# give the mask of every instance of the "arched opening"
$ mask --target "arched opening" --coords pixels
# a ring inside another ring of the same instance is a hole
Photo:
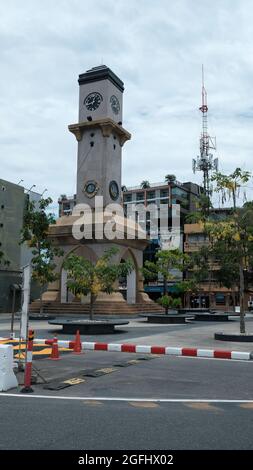
[[[73,294],[67,287],[67,273],[62,266],[61,270],[60,283],[60,297],[61,303],[70,303],[77,299],[75,297]],[[65,259],[71,254],[75,254],[79,256],[81,256],[91,261],[95,261],[96,260],[96,256],[95,254],[89,247],[85,246],[78,246],[66,254]],[[86,301],[88,302],[87,298]]]

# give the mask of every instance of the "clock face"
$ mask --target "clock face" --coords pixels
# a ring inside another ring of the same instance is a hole
[[[119,189],[118,185],[116,181],[111,181],[109,187],[109,192],[112,199],[115,200],[119,197]]]
[[[114,95],[112,95],[110,99],[110,102],[112,110],[116,115],[119,114],[120,108],[120,104],[118,98]]]
[[[99,188],[98,184],[95,181],[91,180],[85,183],[83,191],[84,191],[89,198],[91,198],[95,196]]]
[[[93,92],[89,94],[86,97],[84,101],[84,105],[86,106],[87,110],[92,111],[96,110],[100,105],[103,100],[103,98],[101,94],[97,92]]]

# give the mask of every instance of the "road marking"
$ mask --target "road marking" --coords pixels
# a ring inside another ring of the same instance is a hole
[[[78,378],[73,378],[63,381],[63,383],[73,385],[79,384],[85,382],[85,379],[84,379],[77,377]]]
[[[212,404],[205,402],[198,402],[194,403],[185,403],[185,406],[189,407],[196,410],[211,411],[222,411],[221,409],[217,407],[212,405]]]
[[[10,393],[0,392],[0,397],[28,398],[51,399],[59,400],[86,401],[102,401],[129,402],[140,402],[167,403],[208,403],[249,404],[253,404],[253,399],[249,400],[231,399],[190,399],[184,398],[180,399],[166,398],[147,398],[121,397],[92,397],[70,396],[36,395],[29,395],[14,393]]]
[[[156,408],[160,406],[157,403],[148,401],[138,402],[140,401],[133,401],[128,403],[133,407],[144,408]]]
[[[108,374],[118,370],[117,368],[109,367],[106,368],[98,369],[97,368],[95,372],[103,372],[104,374]]]
[[[96,401],[98,400],[90,401],[86,400],[82,402],[86,405],[93,406],[100,406],[104,404],[100,401]]]
[[[251,360],[252,361],[248,360],[248,361],[240,359],[230,359],[218,358],[198,356],[172,356],[175,358],[185,359],[204,360],[220,362],[225,361],[228,363],[236,362],[237,363],[251,364],[252,367],[253,361]],[[169,355],[165,357],[171,357],[173,357]],[[162,357],[164,356],[159,356]]]
[[[239,405],[241,406],[239,407],[246,409],[253,409],[253,403],[244,403]]]

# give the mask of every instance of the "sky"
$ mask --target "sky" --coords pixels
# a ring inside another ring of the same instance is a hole
[[[36,185],[35,190],[53,198],[55,211],[59,194],[75,194],[76,174],[77,142],[68,129],[69,124],[77,122],[78,110],[78,75],[95,66],[104,64],[111,68],[125,83],[123,125],[132,135],[132,139],[123,146],[123,185],[134,186],[145,180],[156,182],[163,181],[166,174],[175,174],[179,181],[201,182],[201,174],[192,174],[192,161],[199,153],[199,140],[201,129],[201,69],[204,65],[209,110],[208,117],[210,136],[216,136],[220,171],[230,173],[237,167],[252,171],[253,125],[253,4],[251,0],[42,0],[0,0],[0,178],[17,183],[22,179],[26,188]],[[253,180],[248,185],[248,197],[252,197]]]

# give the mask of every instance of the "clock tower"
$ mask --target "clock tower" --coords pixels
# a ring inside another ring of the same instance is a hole
[[[132,137],[122,126],[122,111],[124,84],[107,66],[102,65],[91,69],[79,76],[79,123],[69,125],[69,131],[75,135],[78,142],[77,177],[77,204],[84,203],[88,204],[94,208],[95,204],[95,196],[103,196],[103,200],[104,206],[111,203],[120,203],[121,189],[122,148],[125,142]]]
[[[73,253],[94,263],[111,248],[118,248],[113,260],[118,264],[127,260],[132,260],[133,269],[126,278],[126,288],[124,297],[120,287],[115,285],[116,291],[111,294],[99,293],[96,303],[101,311],[108,311],[108,305],[112,314],[120,312],[138,313],[141,302],[144,312],[147,301],[150,311],[150,300],[144,291],[141,270],[143,263],[143,251],[149,243],[144,237],[140,236],[141,230],[136,221],[117,214],[116,223],[111,210],[103,211],[103,223],[97,222],[96,217],[87,218],[87,231],[83,229],[83,220],[79,213],[59,217],[55,224],[50,226],[48,236],[54,246],[60,247],[64,253],[63,258],[55,257],[55,270],[58,279],[48,285],[48,289],[43,295],[43,301],[52,303],[54,308],[58,305],[60,312],[83,313],[88,311],[89,296],[84,296],[79,306],[80,298],[75,298],[72,309],[68,305],[73,299],[67,287],[67,274],[64,268],[64,260]],[[78,143],[77,176],[77,204],[88,204],[90,208],[95,208],[95,196],[103,196],[104,207],[110,204],[121,203],[121,172],[122,148],[124,143],[132,137],[122,126],[122,103],[124,84],[109,68],[103,65],[91,69],[79,76],[79,117],[77,123],[69,125],[69,131],[75,135]],[[108,227],[112,229],[113,237],[108,236]],[[79,227],[78,237],[73,229]],[[152,303],[152,310],[156,311],[157,306]],[[131,303],[131,308],[125,307]],[[113,230],[115,225],[117,230]]]

